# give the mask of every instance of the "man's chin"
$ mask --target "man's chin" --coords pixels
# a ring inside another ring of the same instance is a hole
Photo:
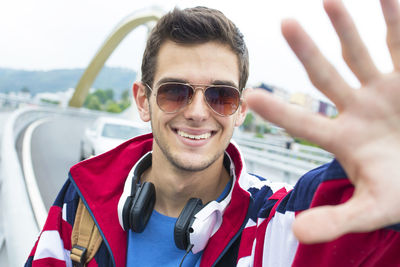
[[[186,153],[180,150],[180,153],[166,154],[166,156],[170,163],[180,170],[190,172],[195,172],[204,171],[217,161],[217,160],[223,153],[223,151],[221,155],[213,153]]]
[[[177,159],[173,159],[169,161],[178,169],[188,172],[197,172],[202,171],[206,169],[211,165],[212,165],[213,161],[206,162],[202,161],[204,162],[197,161],[197,162]]]

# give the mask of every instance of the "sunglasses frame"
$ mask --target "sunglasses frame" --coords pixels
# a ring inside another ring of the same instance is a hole
[[[237,88],[233,86],[229,85],[225,85],[221,84],[217,85],[210,84],[212,85],[200,84],[192,84],[180,82],[163,82],[165,83],[161,83],[156,89],[158,90],[154,90],[146,83],[144,83],[150,90],[154,95],[156,97],[156,101],[159,108],[164,112],[168,114],[173,114],[178,112],[187,106],[191,104],[194,96],[197,90],[199,90],[203,91],[203,96],[204,100],[209,108],[218,115],[224,117],[228,117],[233,115],[239,108],[242,102],[242,92]],[[236,109],[233,113],[227,115],[221,114],[214,110],[208,102],[205,95],[206,90],[210,88],[211,87],[228,87],[238,91],[239,95],[239,101],[238,105]],[[164,85],[169,85],[167,84],[182,85],[188,86],[193,89],[193,94],[192,96],[186,104],[174,111],[168,112],[170,111],[166,111],[159,105],[158,100],[158,91],[160,87]],[[203,88],[201,89],[198,88]]]

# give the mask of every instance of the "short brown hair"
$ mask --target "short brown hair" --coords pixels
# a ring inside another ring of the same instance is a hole
[[[215,41],[228,45],[238,57],[239,65],[239,89],[242,90],[245,86],[248,78],[249,66],[248,51],[242,35],[238,28],[221,12],[214,9],[203,7],[195,7],[181,10],[176,8],[162,17],[153,29],[147,41],[142,61],[141,72],[142,70],[142,82],[152,86],[154,81],[154,76],[156,71],[157,57],[159,49],[164,42],[168,40],[178,43],[191,44],[204,43],[210,41]]]

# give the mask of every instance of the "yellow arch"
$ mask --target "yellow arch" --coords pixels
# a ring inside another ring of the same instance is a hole
[[[82,106],[92,84],[100,71],[111,54],[125,37],[133,30],[137,27],[143,24],[147,24],[149,22],[158,20],[163,14],[158,10],[154,9],[149,11],[143,11],[139,13],[135,13],[127,17],[122,21],[105,41],[96,54],[81,77],[76,87],[73,95],[69,102],[69,106],[74,107],[80,107]]]

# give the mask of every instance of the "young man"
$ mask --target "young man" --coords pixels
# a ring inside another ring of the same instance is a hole
[[[88,266],[245,266],[400,266],[400,228],[400,211],[397,193],[400,189],[400,172],[398,166],[400,155],[400,90],[399,86],[400,74],[400,14],[397,0],[381,0],[388,27],[388,43],[395,69],[392,74],[382,74],[377,71],[342,4],[335,0],[328,0],[323,4],[341,40],[345,60],[360,81],[362,88],[355,90],[349,87],[322,55],[296,22],[288,20],[282,24],[283,34],[305,67],[313,83],[335,103],[341,115],[333,121],[280,102],[264,92],[251,91],[245,97],[242,92],[248,76],[248,54],[243,38],[237,28],[219,11],[201,7],[169,12],[157,23],[148,40],[142,63],[142,81],[134,83],[133,92],[141,119],[151,122],[153,133],[135,138],[106,153],[82,162],[71,168],[69,178],[51,209],[45,226],[27,261],[27,266],[71,265],[71,232],[79,199],[83,201],[93,217],[104,240]],[[230,142],[234,128],[242,123],[249,106],[265,118],[287,128],[289,132],[317,143],[335,154],[338,159],[303,176],[293,189],[246,173],[244,161],[238,147]]]

